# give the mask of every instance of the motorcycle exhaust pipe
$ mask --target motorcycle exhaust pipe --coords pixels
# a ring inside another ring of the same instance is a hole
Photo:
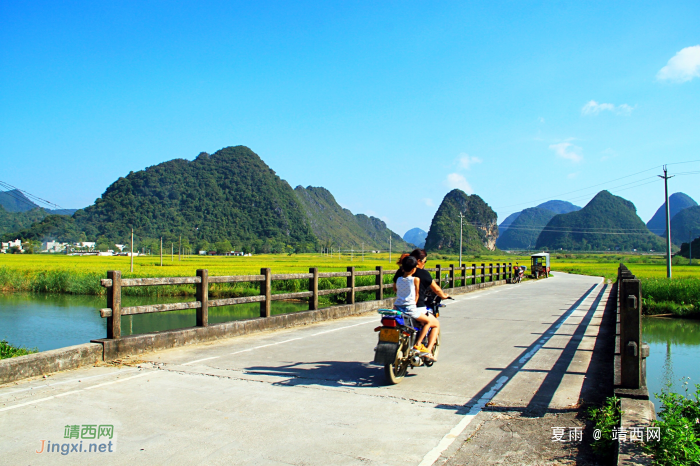
[[[422,360],[419,355],[414,355],[413,357],[412,355],[410,362],[413,367],[422,365]]]

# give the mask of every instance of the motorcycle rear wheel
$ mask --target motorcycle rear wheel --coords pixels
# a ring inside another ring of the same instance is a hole
[[[409,363],[406,351],[406,343],[404,342],[399,348],[394,363],[385,365],[384,370],[385,376],[389,384],[399,384],[406,374],[408,369]]]

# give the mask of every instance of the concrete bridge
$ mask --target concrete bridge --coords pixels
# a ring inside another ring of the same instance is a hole
[[[604,314],[611,287],[600,278],[555,273],[550,279],[490,288],[459,296],[441,314],[443,342],[438,362],[432,368],[415,368],[399,385],[385,386],[382,367],[371,365],[378,314],[368,314],[277,331],[270,331],[214,342],[150,353],[127,359],[0,386],[0,452],[3,464],[121,464],[215,465],[224,464],[286,465],[451,464],[564,464],[586,460],[588,454],[570,434],[585,424],[577,415],[580,401],[596,401],[612,392],[615,308]],[[554,427],[565,429],[564,442],[552,442]]]

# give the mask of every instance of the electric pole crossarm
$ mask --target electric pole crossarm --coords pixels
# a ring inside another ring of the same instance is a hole
[[[670,211],[668,192],[668,180],[674,176],[668,176],[667,171],[667,166],[664,164],[663,169],[664,175],[657,175],[664,180],[665,194],[665,203],[666,225],[666,240],[667,270],[667,278],[672,278],[671,248]]]

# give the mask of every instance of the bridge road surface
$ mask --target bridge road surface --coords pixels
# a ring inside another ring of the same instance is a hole
[[[131,464],[204,465],[235,464],[270,465],[430,465],[458,445],[452,445],[486,403],[526,407],[536,402],[551,407],[568,407],[578,402],[608,291],[601,278],[556,273],[550,279],[496,287],[458,296],[440,315],[443,341],[438,362],[431,368],[415,368],[399,385],[385,386],[382,368],[371,364],[379,317],[372,314],[142,355],[140,367],[103,365],[59,373],[50,377],[0,386],[0,463],[10,465],[120,465]],[[113,425],[112,439],[86,440],[64,438],[66,425]],[[75,444],[66,454],[46,451],[48,443]],[[91,443],[105,444],[105,452],[85,452]],[[563,348],[576,350],[562,365]]]

